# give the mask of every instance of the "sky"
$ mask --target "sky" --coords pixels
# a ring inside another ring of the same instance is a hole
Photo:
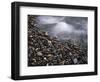
[[[50,35],[56,37],[58,37],[60,39],[76,39],[74,40],[78,39],[78,40],[83,38],[85,41],[87,38],[86,39],[87,33],[88,28],[87,30],[88,26],[88,18],[86,17],[75,17],[61,16],[52,16],[44,15],[40,15],[38,16],[37,17],[37,23],[39,24],[39,28],[43,30],[48,32],[49,34]]]

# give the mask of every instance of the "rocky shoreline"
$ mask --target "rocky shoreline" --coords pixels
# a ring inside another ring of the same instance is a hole
[[[87,48],[85,48],[81,49],[80,47],[76,45],[71,43],[70,40],[64,40],[60,41],[55,37],[53,37],[49,36],[47,32],[43,31],[41,31],[38,27],[38,25],[36,25],[34,20],[36,19],[32,16],[29,16],[28,19],[28,66],[47,66],[62,65],[72,65],[81,64],[85,64],[89,63],[87,61]]]

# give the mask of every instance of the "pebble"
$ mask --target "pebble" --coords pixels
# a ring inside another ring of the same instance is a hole
[[[35,62],[36,62],[36,59],[31,59]]]
[[[36,48],[32,47],[33,50]]]
[[[46,65],[47,66],[49,66],[48,62]]]
[[[69,55],[72,56],[72,54],[73,53],[69,52]]]
[[[48,40],[48,43],[51,44],[51,41]]]
[[[44,55],[40,52],[37,52],[38,57],[39,56],[40,56]]]
[[[75,64],[78,62],[77,58],[74,58],[73,61]]]
[[[50,57],[53,55],[49,54],[46,56]]]
[[[62,65],[64,65],[65,61],[66,60],[64,60],[59,63]]]
[[[34,49],[37,51],[39,48]]]
[[[44,60],[47,60],[46,56],[45,58],[44,56]]]
[[[45,31],[45,35],[48,35],[47,31],[46,33]]]

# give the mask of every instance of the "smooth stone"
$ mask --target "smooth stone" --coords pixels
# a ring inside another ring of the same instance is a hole
[[[39,56],[40,56],[44,55],[40,52],[37,52],[38,57]]]
[[[49,66],[48,62],[46,65],[47,66]]]
[[[72,56],[72,53],[70,51],[69,55]]]
[[[65,61],[66,60],[64,60],[59,63],[62,65],[64,65]]]
[[[45,31],[45,35],[48,35],[47,31],[46,33]]]
[[[44,60],[47,60],[46,56],[45,58],[44,56]]]
[[[78,62],[77,58],[74,58],[73,62],[76,64]]]
[[[51,44],[51,41],[48,40],[48,43]]]

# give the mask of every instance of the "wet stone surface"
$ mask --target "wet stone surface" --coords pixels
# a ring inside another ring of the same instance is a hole
[[[49,36],[47,32],[42,31],[37,27],[39,26],[35,24],[35,19],[36,18],[32,19],[33,18],[32,16],[28,16],[28,66],[46,66],[61,65],[67,65],[82,64],[87,64],[87,49],[82,49],[78,46],[75,45],[66,40],[67,41],[60,41],[55,37],[53,37]]]

